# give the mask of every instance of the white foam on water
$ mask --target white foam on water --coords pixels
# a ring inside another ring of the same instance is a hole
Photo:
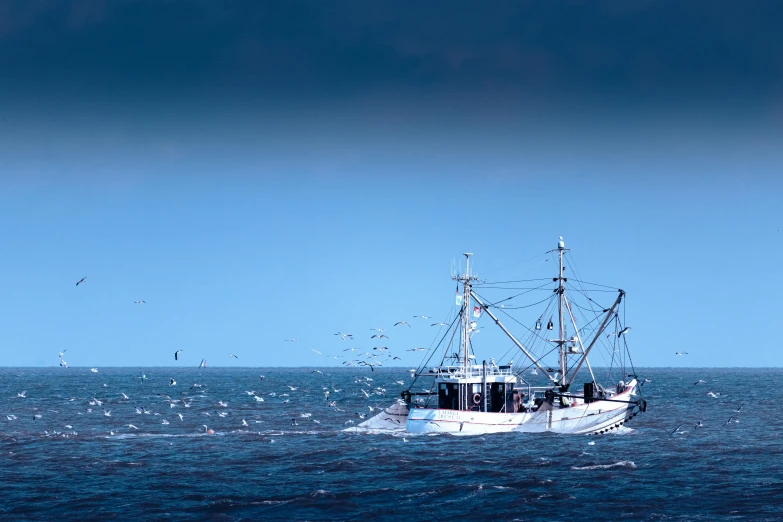
[[[610,464],[598,465],[587,466],[579,467],[571,467],[571,470],[588,470],[607,469],[617,467],[625,467],[633,469],[637,467],[633,461],[628,461],[624,460]]]

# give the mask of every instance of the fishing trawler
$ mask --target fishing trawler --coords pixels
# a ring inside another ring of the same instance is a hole
[[[424,358],[427,362],[442,347],[443,356],[439,364],[428,367],[424,364],[415,371],[413,382],[395,404],[352,429],[367,432],[447,433],[464,435],[509,432],[581,434],[602,434],[619,428],[646,408],[628,350],[626,339],[629,327],[625,327],[618,309],[625,296],[624,290],[598,285],[599,291],[617,293],[611,306],[604,308],[587,295],[586,288],[594,284],[579,280],[569,281],[565,274],[564,256],[569,253],[561,237],[556,249],[548,252],[559,264],[558,275],[534,290],[542,290],[549,295],[541,302],[547,302],[546,309],[529,329],[526,343],[520,342],[497,317],[508,312],[503,302],[513,298],[492,301],[478,294],[483,282],[470,272],[470,253],[465,254],[465,274],[453,276],[458,285],[456,298],[457,314],[441,340]],[[472,336],[478,332],[477,323],[485,315],[505,334],[513,346],[514,356],[522,355],[524,363],[496,364],[493,358],[478,365],[473,349]],[[606,352],[602,367],[593,367],[588,356],[597,354],[601,348]],[[413,391],[413,386],[423,380],[432,380],[424,391]],[[571,289],[586,300],[586,305],[581,307],[571,296]],[[611,382],[601,385],[596,375],[601,370]],[[557,334],[553,339],[544,336],[555,330],[554,314],[557,313]],[[544,330],[542,320],[551,313]],[[580,327],[577,316],[585,322]],[[460,347],[456,353],[452,345]]]

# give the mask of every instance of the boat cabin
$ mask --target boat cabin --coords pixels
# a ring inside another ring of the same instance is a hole
[[[430,369],[430,373],[436,373],[436,386],[438,397],[438,409],[490,412],[519,412],[525,393],[516,389],[517,377],[512,373],[511,365],[499,366],[491,365],[470,365],[466,376],[463,366],[447,366]]]

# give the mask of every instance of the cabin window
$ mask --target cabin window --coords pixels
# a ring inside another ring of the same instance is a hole
[[[500,412],[503,408],[505,403],[506,397],[505,395],[506,389],[505,383],[491,383],[489,386],[489,398],[488,411],[493,412]]]
[[[438,392],[439,398],[439,409],[451,409],[455,410],[459,408],[458,399],[458,386],[454,383],[440,383]]]

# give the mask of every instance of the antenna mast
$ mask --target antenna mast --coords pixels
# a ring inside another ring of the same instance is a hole
[[[564,302],[565,298],[564,293],[564,283],[567,279],[564,277],[563,256],[566,250],[570,250],[565,248],[562,236],[561,235],[558,244],[559,269],[558,284],[558,305],[559,327],[559,337],[557,341],[559,349],[560,384],[564,386],[567,381],[566,377],[567,365],[567,355],[565,334],[564,309]]]

